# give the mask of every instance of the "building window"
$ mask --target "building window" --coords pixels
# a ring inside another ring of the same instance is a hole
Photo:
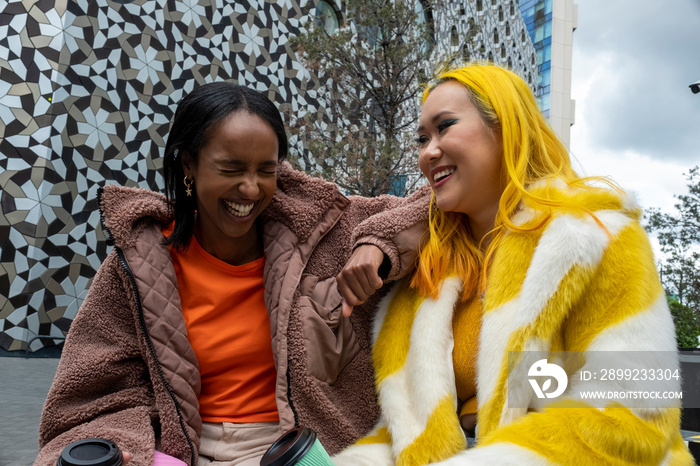
[[[507,47],[503,46],[501,48],[501,58],[504,59],[506,58],[506,48]]]
[[[499,18],[499,21],[502,22],[504,21],[504,16],[503,7],[501,6],[500,5],[498,14]]]
[[[323,27],[328,35],[332,35],[339,29],[339,21],[338,14],[332,5],[328,2],[324,0],[319,0],[316,6],[315,25],[318,27]]]
[[[456,48],[459,44],[459,38],[456,26],[453,26],[451,30],[451,45]]]
[[[545,0],[545,5],[544,7],[545,15],[548,14],[552,13],[553,1],[554,0]]]
[[[432,12],[425,0],[415,0],[415,11],[417,16],[417,22],[428,30],[430,37],[423,45],[426,50],[430,50],[435,40],[435,33],[433,25],[433,21]],[[458,42],[454,44],[458,46]]]
[[[537,43],[543,40],[544,38],[544,26],[540,26],[535,29],[534,40],[532,42]]]
[[[535,5],[535,21],[542,20],[545,18],[544,5],[543,1]]]
[[[476,7],[477,11],[482,11],[483,9],[483,1],[481,0],[477,0],[476,3]]]
[[[512,1],[510,4],[510,15],[511,17],[515,15],[515,9],[514,4]]]
[[[424,23],[431,25],[433,20],[430,5],[424,0],[416,0],[415,5],[415,11],[417,14],[418,18],[417,18],[419,22]]]
[[[469,62],[471,59],[471,57],[468,46],[465,42],[462,47],[462,57],[464,61],[465,62]]]
[[[506,22],[505,31],[506,37],[510,37],[511,33],[511,30],[509,22]]]
[[[498,44],[499,42],[499,37],[498,32],[496,28],[494,28],[493,33],[493,37],[494,43]]]

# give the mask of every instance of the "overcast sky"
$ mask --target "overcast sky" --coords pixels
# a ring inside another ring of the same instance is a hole
[[[573,38],[572,98],[576,100],[576,121],[571,130],[571,151],[584,175],[609,175],[626,189],[636,192],[643,207],[658,207],[672,213],[675,200],[672,195],[687,193],[685,173],[695,165],[700,165],[700,94],[692,94],[688,86],[700,79],[700,0],[673,0],[666,2],[641,2],[633,0],[575,0],[578,5],[578,26]]]

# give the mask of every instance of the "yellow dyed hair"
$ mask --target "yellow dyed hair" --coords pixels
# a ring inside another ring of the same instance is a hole
[[[435,88],[446,81],[456,81],[465,86],[465,90],[494,136],[502,139],[501,185],[503,189],[493,230],[485,237],[491,239],[485,250],[472,238],[467,218],[463,213],[443,212],[436,207],[434,196],[431,202],[428,237],[422,248],[418,268],[411,284],[423,295],[436,297],[442,280],[449,274],[457,274],[464,282],[463,299],[468,299],[476,290],[483,291],[486,283],[487,264],[508,229],[516,231],[533,231],[543,226],[548,217],[535,225],[517,226],[510,220],[521,202],[547,209],[558,208],[572,209],[589,214],[602,226],[594,214],[582,205],[577,205],[575,197],[553,199],[547,195],[549,190],[528,191],[527,186],[536,181],[560,179],[570,185],[593,190],[598,189],[584,183],[593,180],[601,181],[620,191],[612,182],[600,177],[581,178],[574,170],[567,150],[541,113],[529,86],[512,71],[490,64],[473,64],[458,69],[450,70],[439,75],[436,83],[424,90],[423,102]]]

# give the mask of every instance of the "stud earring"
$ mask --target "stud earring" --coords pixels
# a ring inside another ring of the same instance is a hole
[[[192,196],[192,192],[191,188],[193,183],[193,180],[187,180],[189,179],[185,175],[184,182],[186,189],[186,194],[189,198],[190,197]]]

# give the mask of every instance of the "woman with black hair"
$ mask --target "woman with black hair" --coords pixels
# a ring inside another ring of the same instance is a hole
[[[373,199],[343,196],[335,185],[294,170],[284,161],[289,147],[282,120],[274,104],[256,90],[221,81],[201,86],[186,96],[178,106],[167,142],[163,164],[166,195],[141,189],[107,186],[100,191],[99,203],[103,224],[114,247],[96,275],[89,292],[70,329],[40,424],[40,452],[35,465],[53,465],[66,444],[91,436],[114,440],[131,464],[146,465],[172,460],[192,465],[257,465],[269,445],[283,432],[300,424],[314,429],[331,454],[354,441],[372,427],[378,415],[374,391],[370,346],[370,318],[378,298],[369,297],[384,284],[378,269],[389,280],[408,273],[427,217],[428,192],[423,190],[407,200],[384,195]],[[358,304],[351,319],[341,313],[341,292],[347,304]]]

